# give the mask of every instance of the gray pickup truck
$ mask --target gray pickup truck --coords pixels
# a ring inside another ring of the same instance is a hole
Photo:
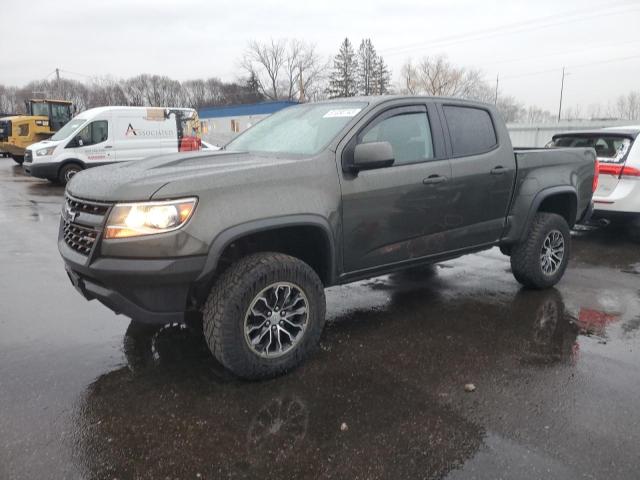
[[[592,192],[597,181],[593,148],[513,151],[505,125],[492,105],[442,98],[386,96],[346,99],[294,106],[268,117],[232,141],[222,151],[184,153],[92,169],[75,176],[67,187],[58,243],[71,282],[88,300],[96,299],[116,312],[145,323],[183,322],[186,316],[200,315],[205,337],[214,356],[237,376],[254,379],[278,375],[298,365],[317,344],[325,321],[325,288],[499,246],[503,254],[510,255],[513,275],[526,288],[547,288],[560,281],[570,256],[570,227],[590,213]]]

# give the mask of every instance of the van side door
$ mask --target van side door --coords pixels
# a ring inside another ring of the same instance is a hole
[[[499,240],[503,232],[516,174],[516,159],[506,130],[499,119],[494,119],[491,111],[480,106],[464,104],[445,104],[439,106],[447,134],[452,172],[452,178],[450,194],[451,210],[447,219],[450,250],[485,245]],[[501,126],[500,131],[495,125]]]
[[[346,274],[385,268],[386,266],[439,253],[446,249],[444,220],[448,210],[447,185],[451,175],[450,161],[446,158],[442,130],[434,103],[382,107],[354,134],[343,149],[341,156],[343,170],[340,180],[342,192],[343,269]],[[393,149],[394,163],[390,166],[358,171],[349,169],[356,145],[372,142],[388,142]]]

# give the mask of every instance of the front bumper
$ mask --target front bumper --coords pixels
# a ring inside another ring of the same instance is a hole
[[[60,166],[58,163],[32,163],[24,162],[23,167],[24,171],[30,175],[35,177],[49,179],[57,179],[58,175],[58,171]]]
[[[202,271],[207,256],[194,256],[177,258],[157,259],[101,258],[91,260],[70,248],[61,236],[58,242],[59,250],[64,260],[67,273],[74,287],[88,300],[96,299],[116,313],[125,315],[138,322],[161,324],[183,321],[191,286]]]

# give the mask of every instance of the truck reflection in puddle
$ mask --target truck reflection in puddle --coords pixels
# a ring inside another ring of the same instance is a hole
[[[132,324],[125,337],[124,348],[128,365],[99,377],[88,389],[78,412],[77,461],[87,469],[87,477],[160,478],[168,476],[216,478],[234,475],[301,478],[337,477],[398,478],[440,478],[472,458],[484,442],[485,428],[472,420],[460,406],[467,398],[461,388],[464,381],[507,368],[537,369],[541,365],[571,364],[578,331],[565,311],[560,293],[554,290],[542,292],[521,291],[508,303],[477,297],[462,298],[455,304],[424,287],[397,290],[383,309],[357,311],[336,319],[327,331],[324,343],[332,348],[319,350],[314,360],[287,376],[261,383],[240,382],[227,374],[211,357],[201,336],[177,324],[151,331]]]

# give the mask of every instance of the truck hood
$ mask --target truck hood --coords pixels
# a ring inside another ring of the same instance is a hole
[[[221,184],[227,185],[235,183],[242,184],[248,176],[255,177],[257,171],[275,169],[284,164],[295,162],[295,160],[238,152],[219,152],[202,151],[198,152],[172,154],[124,163],[92,168],[75,175],[67,187],[67,192],[76,197],[90,200],[105,201],[144,201],[154,198],[154,194],[166,185],[178,182],[185,184],[185,194],[194,194],[188,191],[189,184],[196,179],[200,182],[206,179],[206,183],[211,187]]]

